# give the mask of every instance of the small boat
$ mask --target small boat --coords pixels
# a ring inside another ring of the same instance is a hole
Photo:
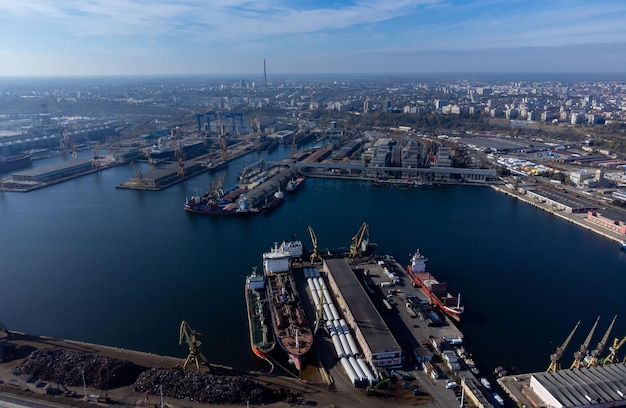
[[[622,250],[626,250],[626,241],[620,241],[621,248]]]
[[[484,387],[489,390],[491,389],[491,385],[489,381],[486,378],[482,377],[479,380]]]

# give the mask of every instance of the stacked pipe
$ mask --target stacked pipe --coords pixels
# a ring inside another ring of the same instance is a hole
[[[376,378],[367,363],[362,357],[356,342],[350,331],[346,322],[339,314],[323,279],[319,274],[317,268],[305,268],[304,272],[316,309],[319,310],[321,301],[323,317],[338,357],[348,376],[354,385],[364,382],[368,382],[372,384],[376,382]]]

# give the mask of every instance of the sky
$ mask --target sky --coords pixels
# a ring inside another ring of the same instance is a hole
[[[0,76],[176,75],[181,74],[244,74],[254,79],[262,78],[265,58],[268,75],[283,73],[456,73],[470,72],[491,73],[516,72],[603,73],[622,73],[626,71],[626,0],[581,1],[571,0],[263,0],[0,0]]]

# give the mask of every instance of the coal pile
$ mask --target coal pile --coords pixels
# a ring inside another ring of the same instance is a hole
[[[35,348],[31,346],[27,345],[18,345],[11,343],[7,341],[0,341],[0,363],[8,362],[28,356]]]
[[[208,373],[199,373],[182,370],[154,368],[142,373],[133,386],[134,390],[138,392],[147,392],[158,395],[162,385],[162,395],[182,400],[213,404],[244,404],[248,402],[255,405],[260,405],[272,403],[285,399],[285,396],[246,378],[230,376],[219,376]]]
[[[31,353],[25,362],[13,370],[14,375],[27,374],[39,379],[72,386],[83,386],[83,370],[85,382],[87,387],[103,390],[128,386],[134,383],[144,368],[127,361],[104,357],[104,356],[61,350],[40,349]]]

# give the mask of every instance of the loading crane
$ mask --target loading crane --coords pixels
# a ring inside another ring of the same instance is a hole
[[[614,339],[613,346],[609,348],[610,353],[604,360],[603,365],[614,363],[617,361],[617,351],[623,346],[626,341],[626,335],[625,337],[621,339],[621,341],[617,338]],[[626,362],[626,357],[625,360]]]
[[[98,145],[97,143],[92,151],[93,155],[92,162],[92,168],[96,169],[100,167],[101,163],[100,164],[99,158],[100,158],[98,149]]]
[[[222,137],[219,137],[219,142],[221,154],[221,159],[226,160],[228,160],[229,155],[228,152],[227,144],[225,139],[222,135]]]
[[[369,228],[367,223],[363,222],[356,235],[352,239],[352,243],[350,246],[349,258],[354,258],[362,256],[367,248],[369,241]]]
[[[200,349],[201,343],[197,338],[202,334],[192,329],[187,322],[183,320],[181,323],[179,333],[179,346],[182,345],[183,339],[188,343],[189,353],[184,363],[182,368],[186,369],[187,365],[191,362],[195,363],[197,370],[200,371],[200,364],[208,365],[208,362],[205,356],[201,353]]]
[[[580,369],[580,365],[587,354],[589,345],[594,332],[597,326],[599,320],[599,316],[595,322],[585,340],[577,352],[574,353],[574,360],[570,368],[571,370],[576,369]]]
[[[134,161],[131,161],[130,163],[130,167],[132,167],[134,171],[136,178],[134,182],[137,184],[142,184],[143,182],[143,176],[141,171],[136,165]]]
[[[175,150],[175,155],[178,161],[178,165],[177,176],[180,178],[184,178],[185,176],[184,161],[184,155],[183,151],[182,146],[178,145],[180,146]]]
[[[564,351],[569,343],[580,323],[579,320],[573,329],[565,340],[561,346],[557,347],[555,353],[551,354],[550,357],[551,362],[547,370],[549,372],[554,372],[559,371],[561,367],[560,360],[562,356]]]
[[[599,358],[602,353],[607,342],[609,336],[618,315],[615,315],[612,321],[600,342],[598,343],[596,347],[591,353],[591,357],[587,363],[587,367],[596,367],[599,362]]]
[[[311,238],[312,243],[313,247],[313,250],[310,256],[310,264],[314,264],[316,260],[322,261],[322,259],[318,251],[318,243],[317,238],[311,226],[308,226],[308,231]]]

